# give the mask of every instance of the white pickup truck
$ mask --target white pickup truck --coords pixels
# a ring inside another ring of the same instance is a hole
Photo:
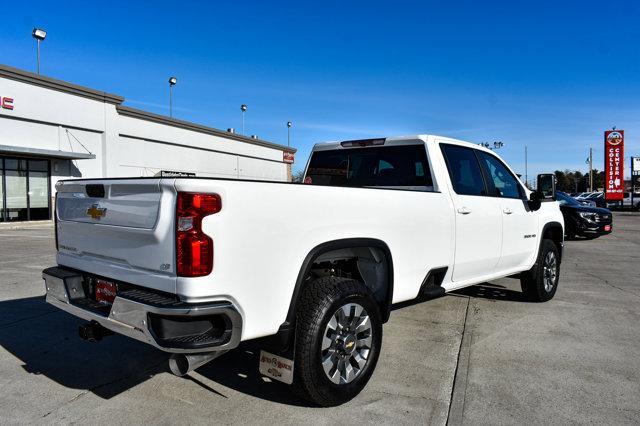
[[[56,232],[57,266],[43,270],[47,302],[89,322],[79,328],[81,337],[94,341],[113,331],[150,344],[172,354],[169,365],[180,376],[248,340],[269,336],[268,350],[260,355],[260,372],[293,385],[296,392],[320,406],[336,405],[351,399],[366,385],[374,370],[381,350],[382,324],[388,320],[392,305],[408,300],[433,298],[454,290],[519,273],[524,297],[539,302],[550,300],[556,292],[563,245],[563,219],[557,202],[552,175],[538,176],[538,192],[528,191],[496,153],[476,145],[443,137],[422,135],[316,144],[306,168],[304,184],[202,178],[141,178],[61,181],[57,185]]]

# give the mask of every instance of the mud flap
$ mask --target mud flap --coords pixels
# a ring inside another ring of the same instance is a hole
[[[262,350],[260,351],[259,368],[259,372],[263,375],[290,385],[293,383],[293,372],[294,364],[293,360],[286,358],[283,356],[273,354]]]

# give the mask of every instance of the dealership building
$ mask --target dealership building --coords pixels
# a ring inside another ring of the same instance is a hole
[[[61,179],[155,176],[191,176],[283,181],[290,180],[295,149],[235,133],[231,129],[224,131],[124,106],[123,97],[35,74],[0,64],[0,222],[15,221],[46,220],[52,218],[52,199],[57,181]]]

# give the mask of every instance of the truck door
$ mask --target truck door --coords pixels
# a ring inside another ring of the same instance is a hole
[[[444,155],[452,185],[453,191],[452,195],[455,211],[455,257],[452,277],[452,281],[461,281],[487,275],[493,272],[500,258],[500,247],[502,239],[502,220],[500,207],[495,198],[489,196],[488,189],[475,149],[457,145],[441,144],[441,148]]]
[[[502,217],[502,244],[500,260],[496,268],[500,272],[520,267],[531,262],[533,257],[537,253],[536,247],[538,223],[538,215],[529,209],[526,197],[526,192],[518,180],[502,161],[495,156],[482,151],[478,151],[480,160],[490,192],[500,204],[500,213]]]

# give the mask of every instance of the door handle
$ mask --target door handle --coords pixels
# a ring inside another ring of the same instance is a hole
[[[471,210],[468,208],[466,207],[462,207],[457,209],[457,212],[460,214],[466,215],[471,213]]]
[[[506,214],[509,215],[513,213],[513,212],[510,208],[506,208],[502,211]]]

